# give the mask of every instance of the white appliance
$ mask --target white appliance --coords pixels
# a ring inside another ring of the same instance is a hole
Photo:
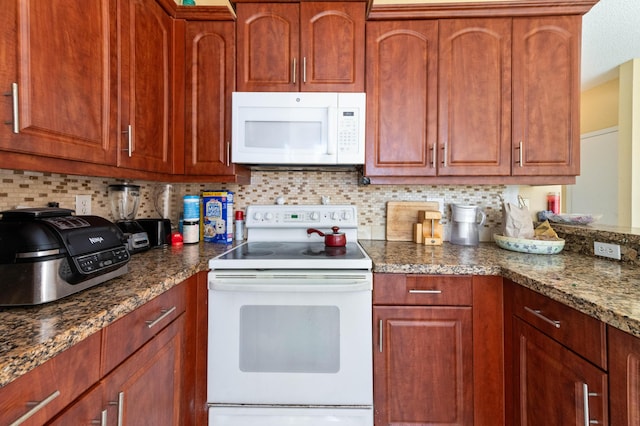
[[[341,205],[303,206],[296,205],[248,206],[246,221],[247,241],[210,261],[209,286],[208,369],[207,393],[210,426],[373,426],[371,297],[372,293],[371,260],[357,242],[357,212],[355,206]],[[308,227],[328,231],[335,225],[347,236],[345,247],[328,247],[321,236],[307,234]]]
[[[253,165],[351,165],[364,164],[366,93],[276,92],[233,92],[232,97],[232,162]]]

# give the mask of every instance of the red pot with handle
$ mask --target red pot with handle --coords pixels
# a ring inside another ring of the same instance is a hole
[[[308,235],[315,233],[325,238],[325,246],[332,247],[342,247],[346,245],[346,237],[345,233],[339,231],[339,227],[335,226],[331,228],[334,233],[324,233],[317,229],[311,228],[307,229]]]

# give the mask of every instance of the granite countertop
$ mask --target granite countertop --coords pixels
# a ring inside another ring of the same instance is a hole
[[[359,241],[374,262],[374,272],[383,273],[440,274],[500,275],[596,318],[610,325],[640,337],[640,268],[633,264],[618,262],[566,251],[553,255],[524,254],[501,249],[493,243],[482,243],[477,247],[458,246],[448,243],[438,246],[428,246],[407,242],[372,241]]]
[[[54,302],[32,307],[0,307],[0,388],[61,352],[67,349],[197,273],[208,269],[208,260],[228,250],[231,246],[223,244],[202,243],[197,245],[185,245],[181,247],[171,247],[155,248],[142,253],[134,254],[128,264],[129,272],[99,285]]]
[[[395,242],[360,240],[361,244],[373,260],[375,273],[450,274],[493,275],[503,276],[599,319],[608,324],[640,337],[640,269],[633,265],[596,258],[578,253],[565,251],[556,255],[530,255],[502,250],[492,243],[482,243],[477,247],[464,247],[446,243],[441,246],[427,246],[406,242]],[[133,255],[127,274],[58,301],[35,307],[0,308],[0,388],[5,385],[195,274],[208,269],[208,260],[228,250],[231,246],[222,244],[201,243],[196,245],[155,249]]]

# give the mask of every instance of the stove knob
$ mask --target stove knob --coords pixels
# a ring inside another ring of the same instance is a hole
[[[343,212],[342,217],[345,220],[351,220],[351,214],[348,210]]]
[[[273,220],[273,213],[269,212],[265,213],[265,219],[266,221],[270,221]]]
[[[262,219],[262,213],[258,212],[255,212],[253,218],[257,221],[261,221]]]
[[[310,217],[312,221],[318,221],[320,219],[320,215],[319,212],[313,211],[315,212],[311,212]]]
[[[332,221],[333,219],[334,221],[339,219],[339,215],[338,212],[332,212],[331,217]]]

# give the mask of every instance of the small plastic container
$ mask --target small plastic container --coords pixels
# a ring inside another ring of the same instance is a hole
[[[197,195],[185,195],[183,198],[183,218],[185,222],[188,221],[200,220],[200,197]]]
[[[191,244],[198,243],[200,239],[200,229],[199,220],[187,220],[185,219],[183,223],[183,244]]]

